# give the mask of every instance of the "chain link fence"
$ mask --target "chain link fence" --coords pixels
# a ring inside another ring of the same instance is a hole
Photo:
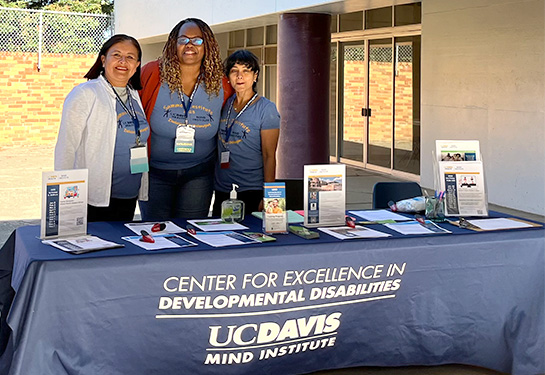
[[[105,40],[114,34],[114,20],[112,16],[100,14],[89,14],[31,10],[0,7],[0,51],[11,52],[52,53],[65,53],[82,54],[97,53]]]

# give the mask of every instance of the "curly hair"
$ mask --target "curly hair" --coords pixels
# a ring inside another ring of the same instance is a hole
[[[188,18],[179,22],[171,31],[167,41],[163,49],[163,53],[160,59],[160,72],[161,82],[166,82],[171,92],[182,92],[182,81],[180,63],[177,54],[177,41],[180,28],[187,23],[194,23],[199,27],[203,35],[204,45],[204,56],[200,68],[202,80],[204,81],[206,94],[218,96],[222,85],[223,69],[223,65],[220,57],[219,46],[215,37],[209,26],[202,20],[195,18]]]

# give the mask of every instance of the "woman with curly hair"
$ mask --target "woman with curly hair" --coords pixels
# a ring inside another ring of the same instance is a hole
[[[200,19],[188,18],[178,23],[172,30],[164,47],[162,57],[145,65],[142,69],[142,79],[143,89],[140,93],[142,101],[151,129],[149,144],[150,152],[149,198],[147,202],[139,201],[143,220],[163,220],[171,218],[192,218],[207,217],[213,193],[214,169],[216,154],[216,139],[224,96],[231,91],[228,82],[221,84],[224,77],[218,44],[213,33],[208,25]]]

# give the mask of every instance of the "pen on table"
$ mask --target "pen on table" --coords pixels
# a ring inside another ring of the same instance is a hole
[[[152,232],[157,232],[162,231],[167,228],[165,223],[157,223],[153,225],[151,229]]]
[[[155,242],[154,238],[146,231],[145,230],[141,230],[141,234],[142,236],[140,239],[140,241],[144,242],[153,243]]]
[[[186,227],[187,232],[194,235],[196,234],[196,230],[195,229],[192,225],[188,224]]]
[[[355,218],[347,215],[346,214],[345,219],[346,225],[351,228],[355,228]]]

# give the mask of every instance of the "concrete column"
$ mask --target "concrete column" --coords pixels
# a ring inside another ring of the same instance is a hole
[[[329,99],[330,43],[331,38],[330,27],[331,19],[329,14],[305,13],[286,13],[281,15],[278,27],[278,108],[281,115],[281,128],[277,156],[277,178],[282,179],[303,178],[303,165],[308,164],[329,164]]]

